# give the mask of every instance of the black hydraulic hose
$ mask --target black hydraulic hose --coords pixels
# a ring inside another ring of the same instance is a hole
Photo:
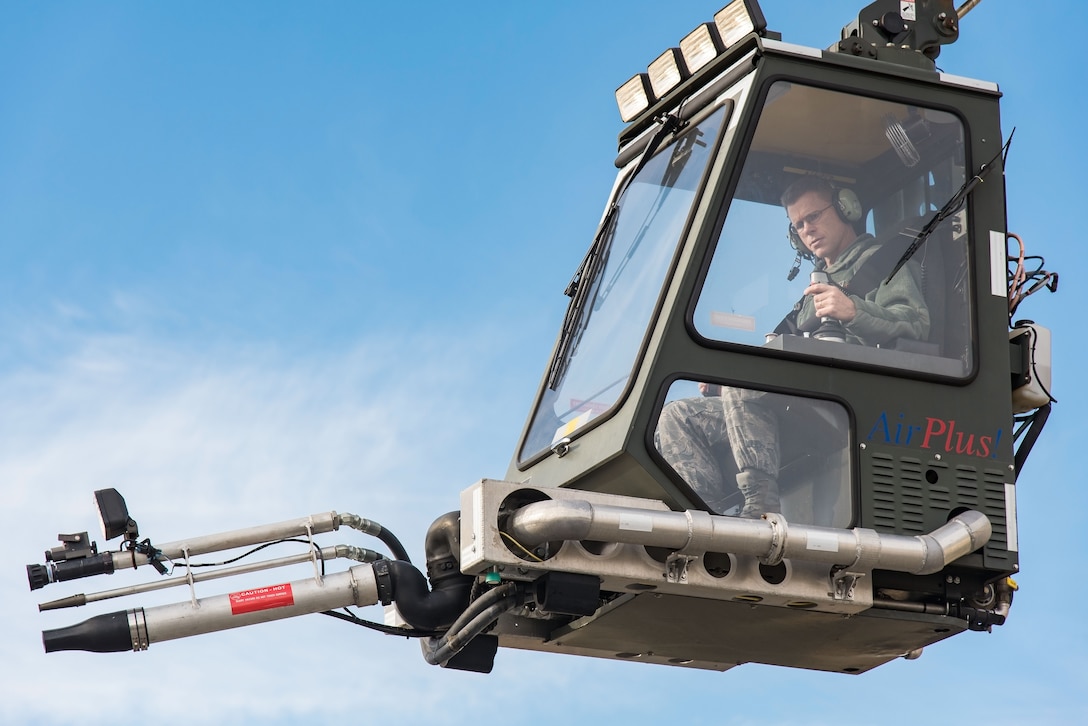
[[[394,558],[405,562],[412,562],[406,550],[395,535],[378,523],[349,513],[341,513],[336,526],[348,526],[356,530],[376,537],[389,547]]]
[[[380,528],[380,531],[374,534],[378,539],[388,546],[394,557],[398,560],[410,563],[411,561],[405,548],[396,536],[391,532],[384,528]]]
[[[509,581],[490,590],[472,602],[450,627],[448,631],[451,635],[464,628],[476,617],[479,612],[504,599],[514,594],[517,588],[515,582]]]
[[[502,593],[497,601],[481,609],[473,608],[471,612],[467,611],[458,621],[458,628],[451,628],[446,635],[439,639],[435,639],[437,647],[425,652],[425,659],[429,664],[436,665],[444,664],[460,652],[476,637],[493,625],[502,614],[519,605],[521,600],[515,587]]]
[[[461,614],[468,604],[472,581],[471,576],[448,577],[436,582],[434,591],[430,590],[422,573],[409,563],[400,561],[374,563],[375,573],[386,569],[392,584],[392,597],[401,615],[410,626],[417,629],[434,630],[447,627]]]

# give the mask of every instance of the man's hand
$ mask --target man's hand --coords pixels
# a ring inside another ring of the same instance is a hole
[[[804,294],[812,297],[817,317],[835,319],[845,323],[853,320],[857,312],[854,302],[838,286],[820,283],[810,285],[805,289]]]

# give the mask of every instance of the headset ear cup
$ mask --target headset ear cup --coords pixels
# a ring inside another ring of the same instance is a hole
[[[834,192],[833,200],[835,209],[842,220],[850,224],[858,222],[863,217],[863,208],[857,195],[852,189],[844,188],[837,188]]]
[[[807,260],[811,260],[815,259],[813,254],[804,243],[792,222],[788,228],[788,237],[791,245],[795,252],[802,258]]]

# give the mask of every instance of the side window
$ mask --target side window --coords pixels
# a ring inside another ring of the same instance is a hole
[[[694,308],[692,325],[705,341],[765,347],[959,379],[972,371],[965,210],[935,226],[930,223],[965,181],[964,130],[959,118],[948,112],[779,81],[769,91],[737,187]]]
[[[518,457],[523,461],[547,449],[593,421],[607,415],[627,388],[678,244],[689,219],[709,161],[716,149],[718,135],[730,108],[726,104],[683,131],[642,166],[616,199],[580,272],[552,366]]]
[[[654,434],[655,449],[692,496],[714,513],[753,518],[768,512],[780,512],[791,522],[840,527],[849,527],[853,508],[850,485],[849,418],[843,405],[824,400],[682,379],[671,385]]]

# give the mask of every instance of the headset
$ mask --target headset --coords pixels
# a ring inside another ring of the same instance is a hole
[[[818,178],[830,196],[831,206],[842,221],[852,226],[862,219],[864,211],[859,198],[852,189],[837,186]],[[796,258],[787,279],[792,281],[799,272],[801,260],[815,261],[815,256],[804,243],[791,221],[788,227],[788,238],[792,247],[796,253]],[[820,184],[814,184],[814,191],[818,191]]]

